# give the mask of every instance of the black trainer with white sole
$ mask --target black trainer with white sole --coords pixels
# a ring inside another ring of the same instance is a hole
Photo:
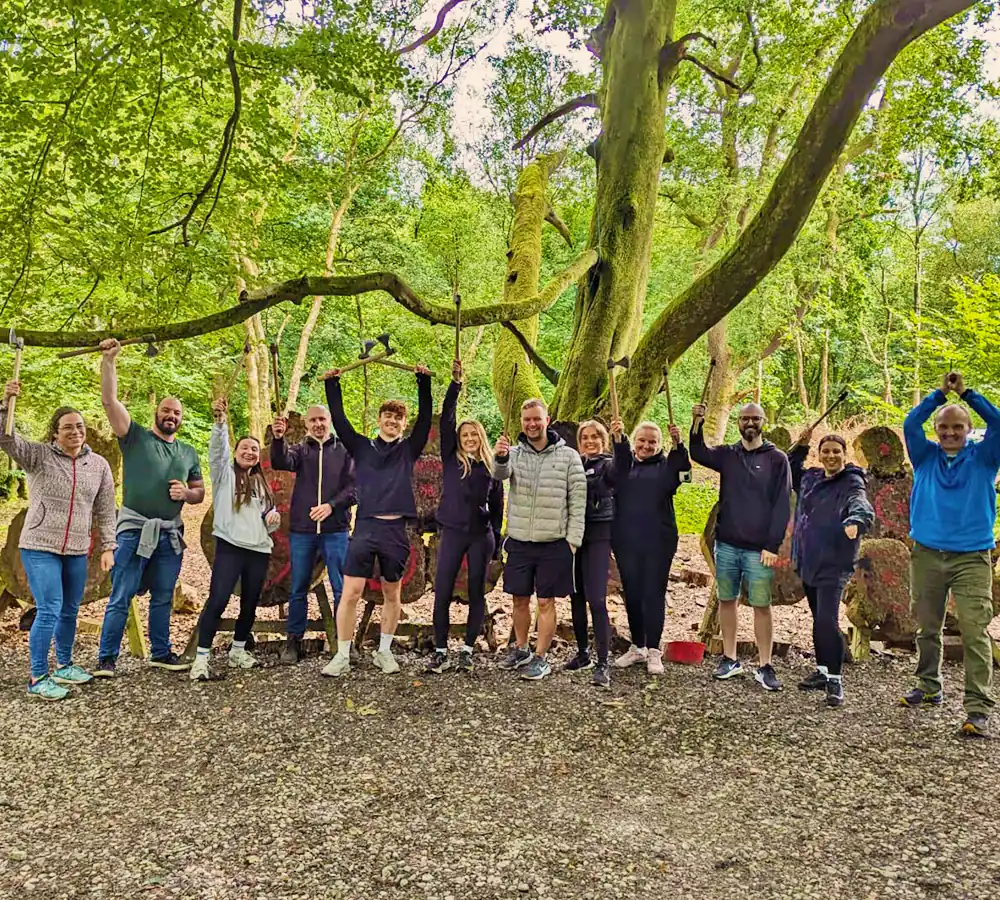
[[[776,692],[782,690],[782,685],[776,675],[775,671],[771,665],[767,664],[759,667],[756,671],[755,676],[755,680],[767,690],[772,692]]]

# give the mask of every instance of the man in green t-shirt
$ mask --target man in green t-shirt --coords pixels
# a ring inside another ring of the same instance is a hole
[[[148,430],[137,425],[118,398],[116,360],[122,345],[115,339],[107,339],[100,344],[103,355],[101,379],[103,405],[110,424],[119,441],[123,459],[123,506],[118,517],[115,563],[112,573],[112,590],[102,627],[98,664],[93,674],[99,677],[113,677],[131,600],[143,585],[150,589],[148,626],[152,666],[176,672],[191,667],[170,649],[170,622],[173,594],[183,559],[183,528],[181,513],[184,503],[202,503],[205,491],[198,457],[194,448],[176,438],[184,413],[178,399],[166,397],[157,406],[154,426]]]

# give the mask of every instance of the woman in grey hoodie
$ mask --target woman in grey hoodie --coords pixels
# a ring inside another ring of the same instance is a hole
[[[29,636],[31,671],[28,693],[45,700],[61,700],[68,695],[65,685],[88,683],[92,676],[72,661],[79,605],[84,595],[93,522],[99,527],[102,569],[107,572],[114,566],[115,534],[115,489],[109,464],[86,445],[86,427],[80,412],[70,407],[59,407],[51,417],[44,442],[31,442],[14,433],[0,435],[0,447],[26,472],[29,492],[29,506],[19,541],[20,554],[37,612]],[[10,381],[5,386],[2,421],[5,425],[9,397],[20,394],[20,382]],[[48,658],[54,636],[58,668],[50,674]]]
[[[272,493],[260,465],[260,442],[254,437],[242,437],[237,441],[234,456],[230,457],[226,400],[220,399],[212,403],[214,421],[209,446],[210,473],[212,481],[214,514],[213,535],[217,542],[208,601],[199,620],[199,638],[195,661],[190,671],[192,681],[215,680],[209,665],[212,644],[222,616],[238,580],[241,586],[240,610],[228,659],[229,668],[250,669],[258,663],[245,647],[256,616],[256,609],[266,577],[273,543],[270,534],[280,525],[280,515],[275,507]]]

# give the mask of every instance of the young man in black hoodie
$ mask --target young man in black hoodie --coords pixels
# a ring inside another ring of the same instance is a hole
[[[791,480],[789,463],[785,454],[761,436],[765,418],[761,407],[751,402],[740,409],[737,419],[741,440],[733,445],[710,447],[705,444],[703,429],[706,408],[704,404],[694,406],[690,442],[690,455],[692,460],[721,474],[715,548],[716,584],[724,649],[724,657],[713,676],[721,681],[743,673],[737,654],[738,603],[742,586],[746,584],[749,604],[754,609],[754,628],[760,657],[755,679],[769,692],[782,689],[771,664],[772,641],[771,586],[778,552],[785,535],[790,515]]]
[[[407,414],[406,404],[395,400],[382,402],[378,417],[379,434],[373,440],[358,434],[347,419],[343,405],[339,370],[335,369],[325,375],[327,396],[335,430],[355,462],[358,487],[358,510],[345,564],[343,596],[337,618],[338,652],[322,672],[329,676],[345,675],[350,671],[350,650],[357,606],[377,559],[382,581],[383,600],[379,649],[373,652],[373,662],[386,675],[401,671],[390,649],[401,610],[401,580],[407,565],[410,549],[405,520],[417,518],[412,482],[414,464],[421,454],[429,436],[432,410],[430,370],[418,365],[415,369],[419,397],[418,415],[410,435],[404,438]]]
[[[333,590],[335,611],[339,605],[343,584],[342,569],[347,550],[351,508],[356,502],[356,487],[353,463],[344,446],[331,432],[331,418],[327,408],[316,405],[306,411],[307,437],[298,444],[289,447],[284,438],[288,420],[280,416],[273,421],[270,454],[272,469],[296,472],[290,507],[289,551],[291,567],[291,578],[286,641],[279,660],[284,666],[298,663],[307,620],[307,596],[317,556],[322,555]]]

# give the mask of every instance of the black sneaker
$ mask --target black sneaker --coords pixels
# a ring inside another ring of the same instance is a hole
[[[520,648],[516,646],[509,650],[507,654],[498,662],[498,667],[507,670],[511,670],[521,668],[531,662],[533,658],[533,654],[531,650],[527,648]]]
[[[822,690],[826,689],[828,681],[828,676],[817,670],[798,683],[798,689],[802,691],[807,691]]]
[[[726,680],[744,673],[743,667],[739,661],[724,656],[713,674],[713,678],[717,680]]]
[[[771,665],[767,664],[759,667],[756,671],[755,676],[755,680],[767,690],[773,692],[780,691],[783,687],[776,675],[775,671]]]
[[[943,701],[943,694],[941,691],[933,692],[926,692],[919,688],[915,688],[904,695],[899,700],[900,705],[912,708],[924,706],[940,706]]]
[[[988,727],[988,717],[984,714],[973,713],[969,715],[961,728],[962,734],[971,737],[987,738],[991,737]]]
[[[472,651],[463,649],[459,651],[458,662],[458,669],[463,672],[469,673],[473,672],[474,668],[473,655]]]
[[[842,679],[827,679],[825,686],[826,694],[826,704],[831,707],[839,707],[843,705],[844,701],[844,696]]]
[[[115,677],[116,671],[116,661],[112,658],[101,658],[90,673],[96,678],[111,678]]]
[[[279,665],[296,665],[299,661],[301,650],[301,638],[296,636],[287,636],[279,658]]]
[[[426,669],[427,673],[441,674],[447,671],[451,666],[446,652],[435,651],[428,662]]]
[[[579,651],[573,658],[566,663],[564,667],[566,671],[573,672],[580,672],[592,669],[594,667],[594,663],[588,651]]]
[[[192,662],[183,659],[174,652],[170,652],[169,654],[163,657],[151,658],[149,662],[149,666],[175,672],[185,671],[191,668]]]
[[[592,683],[595,686],[608,689],[611,687],[610,672],[610,665],[606,662],[599,662],[593,670]]]

